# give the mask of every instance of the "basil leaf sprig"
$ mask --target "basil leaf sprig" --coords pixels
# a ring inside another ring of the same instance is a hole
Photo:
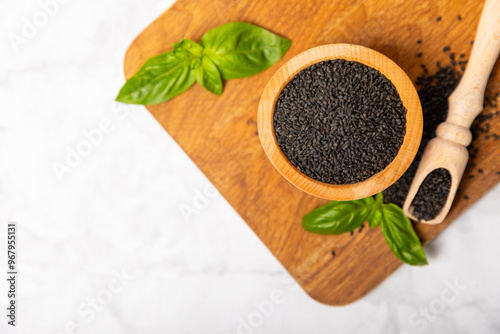
[[[231,22],[208,31],[201,39],[200,44],[188,39],[184,39],[177,43],[173,44],[173,50],[149,58],[134,76],[130,77],[120,91],[116,100],[123,103],[149,105],[164,102],[184,92],[196,82],[212,93],[221,96],[223,89],[223,80],[242,78],[254,75],[268,68],[282,58],[291,45],[291,41],[287,39],[274,34],[267,30],[251,24],[242,22]]]
[[[411,265],[427,265],[427,260],[422,245],[414,230],[411,222],[400,207],[392,203],[384,204],[382,193],[378,193],[375,198],[371,197],[350,201],[333,201],[306,214],[302,219],[302,224],[304,229],[310,232],[320,234],[332,234],[336,235],[352,231],[360,226],[367,221],[370,228],[374,228],[380,225],[385,239],[391,250],[396,256],[404,262]]]

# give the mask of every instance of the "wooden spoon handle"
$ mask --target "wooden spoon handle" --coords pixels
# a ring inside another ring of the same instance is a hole
[[[491,72],[500,52],[500,0],[487,0],[484,6],[469,62],[465,72],[457,88],[449,98],[449,113],[447,118],[447,122],[469,129],[473,121],[483,108],[483,102],[485,89]],[[461,144],[468,145],[468,143],[462,143]]]

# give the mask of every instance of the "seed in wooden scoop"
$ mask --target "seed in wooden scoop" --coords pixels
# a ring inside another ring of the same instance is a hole
[[[448,170],[443,168],[438,168],[433,171],[425,178],[411,204],[413,208],[412,215],[420,221],[424,220],[428,221],[434,219],[441,211],[448,197],[451,186],[451,176]]]

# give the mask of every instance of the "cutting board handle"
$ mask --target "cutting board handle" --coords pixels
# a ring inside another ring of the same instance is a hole
[[[472,140],[472,136],[469,130],[472,123],[477,116],[483,109],[484,94],[489,77],[493,67],[500,53],[500,0],[487,0],[484,6],[469,62],[465,72],[458,86],[449,98],[449,110],[446,122],[441,124],[438,128],[436,133],[438,137],[455,142],[464,146],[468,146]]]

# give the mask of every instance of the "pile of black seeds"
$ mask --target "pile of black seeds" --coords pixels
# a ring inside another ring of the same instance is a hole
[[[405,200],[427,144],[435,135],[436,130],[440,123],[445,122],[448,111],[448,98],[453,92],[457,86],[462,76],[462,71],[457,70],[457,66],[462,66],[452,60],[452,64],[441,67],[438,62],[438,70],[432,74],[428,74],[427,68],[423,65],[424,74],[417,78],[416,83],[418,93],[422,107],[423,117],[423,130],[421,143],[415,158],[410,166],[400,179],[388,188],[383,191],[385,203],[395,203],[402,208]],[[439,208],[429,206],[429,211],[431,215],[437,210],[437,216],[446,200],[447,192],[444,201]],[[423,216],[414,216],[420,220],[423,219],[429,220]],[[447,47],[444,52],[450,51]],[[423,201],[418,202],[423,204]]]
[[[462,72],[457,70],[455,66],[449,65],[440,68],[433,74],[425,74],[418,77],[415,83],[418,88],[418,93],[422,107],[424,124],[423,129],[422,139],[431,139],[435,137],[435,132],[439,124],[446,120],[448,109],[448,98],[453,92],[457,86],[462,76]],[[424,66],[424,71],[427,69]]]
[[[448,65],[441,67],[439,63],[438,71],[432,74],[428,74],[428,70],[423,66],[424,73],[416,79],[416,84],[418,93],[422,107],[423,117],[423,131],[421,143],[417,154],[414,160],[408,169],[401,178],[388,188],[383,191],[385,203],[394,203],[401,207],[403,206],[405,200],[413,179],[426,146],[430,139],[435,138],[435,132],[439,124],[446,120],[448,109],[448,98],[459,83],[462,73],[457,67],[461,65]]]
[[[444,168],[439,168],[434,170],[424,179],[411,204],[413,208],[412,214],[418,221],[425,220],[429,221],[435,218],[440,212],[446,202],[451,186],[451,176],[448,170]]]
[[[394,203],[402,207],[414,177],[424,150],[429,140],[435,137],[435,132],[439,124],[446,120],[448,109],[448,98],[455,89],[459,82],[465,69],[467,62],[465,59],[465,54],[460,54],[457,59],[454,52],[451,52],[450,47],[444,47],[443,52],[449,52],[450,64],[443,66],[438,62],[438,70],[434,73],[430,74],[425,65],[421,65],[423,70],[423,74],[417,78],[415,82],[422,106],[424,124],[421,144],[415,159],[403,176],[390,187],[383,191],[385,203]],[[477,117],[470,128],[473,137],[472,141],[468,148],[470,155],[469,168],[477,167],[474,161],[479,151],[477,143],[477,139],[481,134],[485,140],[496,140],[500,139],[498,134],[491,132],[489,121],[500,114],[499,109],[492,112],[484,112]],[[486,93],[484,106],[490,110],[498,108],[498,102],[499,92],[493,95]],[[469,199],[467,195],[463,195],[463,199]],[[474,174],[469,174],[469,178],[474,177]],[[421,44],[420,40],[416,43]]]
[[[337,59],[317,63],[299,72],[284,88],[278,97],[274,114],[274,130],[278,144],[289,161],[302,173],[314,179],[331,184],[347,184],[361,182],[384,169],[396,156],[402,144],[406,130],[406,110],[393,84],[380,72],[359,62]]]
[[[388,188],[383,191],[384,199],[384,203],[392,203],[396,204],[401,207],[403,207],[404,202],[408,193],[412,182],[423,154],[425,147],[429,140],[430,139],[423,139],[421,143],[415,158],[405,173],[394,183]]]

